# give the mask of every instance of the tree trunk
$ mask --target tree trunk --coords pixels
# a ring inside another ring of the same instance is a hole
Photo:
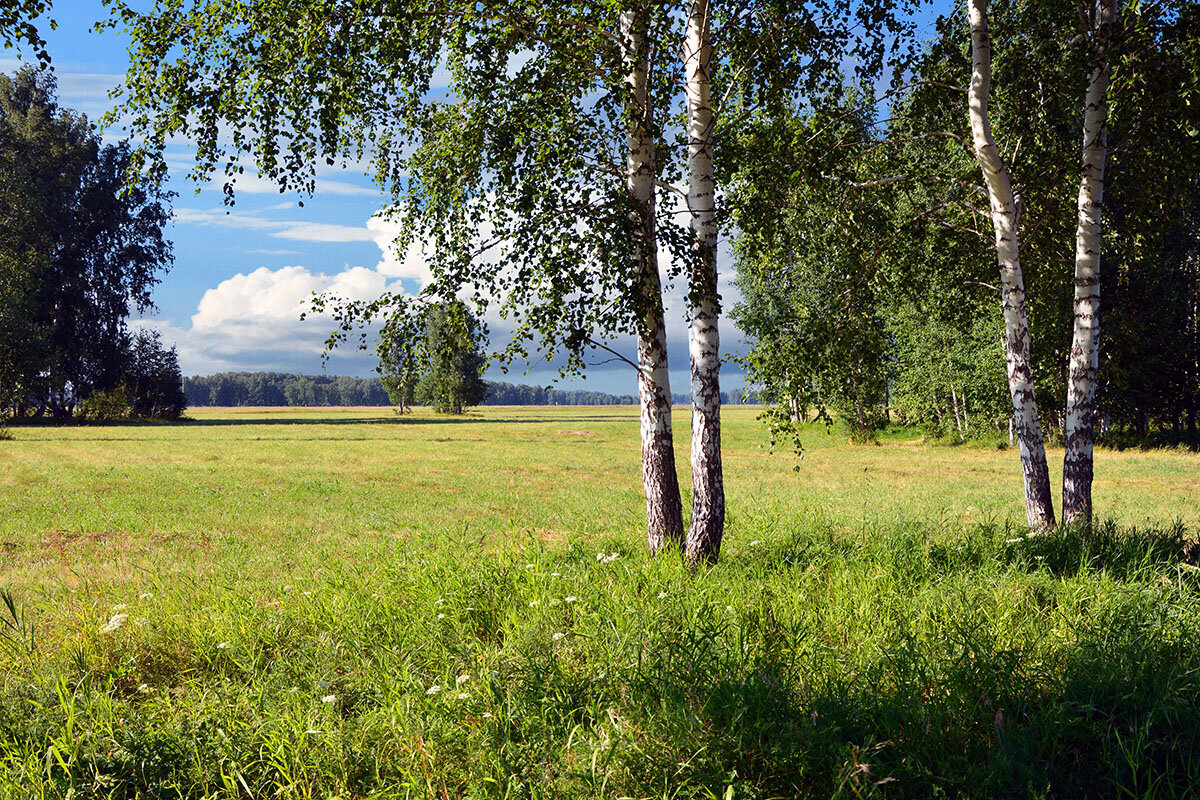
[[[688,176],[687,199],[695,251],[691,260],[689,279],[690,344],[692,411],[691,459],[693,483],[692,513],[686,544],[686,556],[691,563],[716,561],[722,539],[725,509],[721,455],[718,316],[719,310],[716,267],[717,231],[714,168],[714,119],[710,93],[709,66],[711,55],[708,0],[692,0],[688,10],[687,28],[683,53],[688,111]]]
[[[684,542],[681,498],[674,454],[665,324],[657,252],[655,208],[655,144],[653,136],[653,110],[650,96],[648,47],[645,37],[647,15],[644,9],[621,11],[620,23],[629,96],[627,110],[630,125],[626,145],[626,173],[634,223],[635,251],[638,262],[638,315],[637,338],[643,482],[647,511],[647,539],[650,552],[655,555],[668,545],[682,547]]]
[[[950,384],[953,408],[954,412],[956,428],[961,440],[963,437],[963,427],[959,415],[958,400],[954,385]]]
[[[1005,322],[1008,384],[1013,405],[1015,424],[1024,480],[1027,520],[1031,527],[1042,529],[1053,527],[1055,519],[1043,438],[1039,420],[1031,368],[1030,343],[1018,241],[1018,210],[1008,170],[999,154],[991,128],[988,107],[991,74],[991,50],[985,0],[969,0],[972,56],[972,73],[969,94],[969,112],[975,153],[988,191],[1001,281],[1003,314]]]
[[[1107,92],[1111,74],[1111,67],[1107,51],[1116,10],[1116,0],[1099,0],[1093,30],[1097,59],[1091,74],[1085,96],[1081,179],[1078,200],[1075,271],[1073,340],[1069,357],[1069,378],[1064,434],[1065,451],[1063,472],[1062,509],[1064,523],[1090,522],[1092,517],[1092,497],[1095,403],[1100,327],[1100,259],[1103,245],[1101,223],[1107,143]]]

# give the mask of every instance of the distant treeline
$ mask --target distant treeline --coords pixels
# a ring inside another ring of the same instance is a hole
[[[188,406],[382,406],[391,405],[378,377],[364,378],[345,376],[309,375],[274,372],[233,372],[189,377],[183,381]],[[485,405],[636,405],[639,399],[633,395],[617,395],[592,391],[552,388],[487,381],[489,390]],[[722,394],[723,403],[743,403],[740,390]],[[689,395],[674,395],[674,403],[684,404],[691,403]]]
[[[309,375],[271,372],[238,372],[189,377],[184,382],[189,406],[385,406],[392,404],[378,377],[362,378],[347,376]],[[488,396],[484,405],[616,405],[637,403],[637,397],[578,390],[562,390],[497,382],[487,382]]]

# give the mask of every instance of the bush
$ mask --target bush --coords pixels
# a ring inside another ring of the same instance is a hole
[[[75,416],[80,419],[91,421],[109,421],[130,419],[132,413],[127,386],[123,383],[110,390],[101,390],[93,392],[76,407]]]

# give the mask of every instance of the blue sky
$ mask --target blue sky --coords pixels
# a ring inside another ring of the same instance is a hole
[[[337,169],[322,173],[313,198],[280,193],[271,185],[250,175],[238,185],[236,206],[224,208],[219,185],[198,186],[181,178],[191,161],[186,147],[167,153],[172,167],[172,188],[179,193],[168,235],[175,244],[176,263],[154,292],[157,312],[142,323],[157,327],[177,348],[186,375],[231,370],[321,371],[321,345],[331,328],[327,319],[299,320],[300,304],[315,290],[362,298],[373,297],[386,286],[416,290],[424,273],[418,250],[396,256],[389,247],[395,232],[375,216],[384,198],[363,175]],[[118,31],[93,32],[92,25],[106,14],[99,0],[58,0],[50,16],[58,22],[57,31],[41,25],[58,79],[60,102],[98,119],[111,105],[106,92],[121,82],[127,65],[126,40]],[[678,291],[668,302],[668,327],[673,391],[686,392],[688,380],[686,330]],[[592,368],[586,379],[563,385],[624,393],[636,392],[635,374],[625,365]],[[742,348],[740,336],[728,321],[723,326],[723,389],[738,388],[744,379],[727,357]],[[375,363],[369,354],[338,352],[326,367],[331,374],[371,374]],[[506,378],[493,368],[488,377],[518,382],[548,384],[556,374],[543,364],[526,375],[510,372]],[[728,249],[723,247],[719,259],[726,304],[735,299]],[[19,67],[18,54],[11,49],[0,55],[0,68],[10,72]],[[504,330],[493,323],[493,347],[503,346]],[[114,129],[105,135],[119,138],[124,132]]]

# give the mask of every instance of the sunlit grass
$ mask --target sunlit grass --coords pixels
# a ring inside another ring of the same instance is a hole
[[[818,426],[805,434],[806,456],[767,455],[753,408],[724,411],[730,522],[721,564],[691,575],[672,557],[651,560],[644,554],[636,410],[620,408],[484,409],[465,419],[395,415],[379,409],[202,409],[190,424],[18,428],[0,447],[0,582],[12,591],[13,606],[0,606],[0,797],[536,797],[1120,796],[1187,796],[1200,770],[1200,606],[1191,541],[1172,521],[1200,528],[1200,456],[1173,452],[1100,452],[1097,469],[1098,530],[1026,539],[1016,454],[993,449],[933,446],[903,435],[858,447]],[[686,413],[675,418],[685,479]]]

